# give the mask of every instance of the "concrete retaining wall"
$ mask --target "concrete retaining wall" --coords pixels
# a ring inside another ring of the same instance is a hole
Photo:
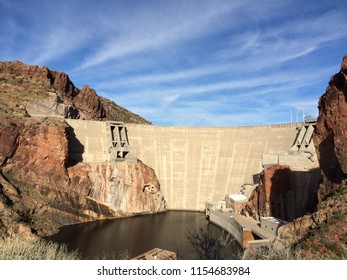
[[[225,214],[221,213],[217,210],[214,210],[210,209],[209,212],[209,218],[210,222],[220,227],[230,233],[241,246],[243,246],[243,227],[237,223],[234,219],[230,218],[231,219],[226,219]]]

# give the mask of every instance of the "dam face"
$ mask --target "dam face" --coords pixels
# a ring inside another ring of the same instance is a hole
[[[165,127],[127,124],[130,145],[137,151],[138,158],[155,170],[168,205],[169,209],[196,210],[203,210],[206,201],[220,201],[228,194],[239,193],[243,184],[254,184],[257,176],[262,170],[262,154],[283,154],[291,148],[296,137],[297,131],[295,125],[285,125],[254,127],[220,127],[216,128],[190,127]]]
[[[158,178],[169,209],[182,210],[203,210],[206,201],[220,201],[228,194],[239,193],[243,184],[254,184],[257,176],[262,170],[262,162],[263,154],[272,155],[282,154],[291,149],[297,135],[297,129],[295,124],[254,127],[218,127],[214,128],[198,127],[164,127],[158,126],[126,124],[127,134],[131,154],[154,169]],[[99,162],[113,160],[109,155],[112,144],[108,122],[101,122],[74,120],[66,120],[72,129],[73,143],[71,148],[75,157],[85,161]],[[81,147],[77,150],[76,143]],[[128,164],[125,159],[123,164]],[[250,188],[245,191],[250,192]]]

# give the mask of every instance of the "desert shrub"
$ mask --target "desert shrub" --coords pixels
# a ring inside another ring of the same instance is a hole
[[[101,260],[129,260],[132,258],[129,250],[120,251],[106,250],[96,256],[95,256],[91,258],[86,258],[88,259]]]
[[[66,245],[61,245],[50,241],[46,241],[42,239],[8,238],[0,239],[0,259],[3,260],[75,260],[80,259],[80,254],[76,251],[71,252],[67,249]]]
[[[266,243],[268,244],[264,244],[251,246],[245,251],[244,258],[250,260],[290,260],[299,259],[294,252],[290,247],[286,247],[282,245],[277,245]]]
[[[220,236],[212,231],[211,231],[204,227],[201,226],[194,230],[189,230],[186,234],[186,236],[193,248],[195,252],[196,252],[200,259],[211,260],[219,260],[224,258],[223,253],[223,249],[231,244],[235,239],[229,234],[224,235],[224,233]]]

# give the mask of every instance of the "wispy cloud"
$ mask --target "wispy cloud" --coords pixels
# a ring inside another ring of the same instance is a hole
[[[2,60],[16,59],[35,64],[45,64],[54,69],[68,72],[76,85],[87,83],[100,93],[157,124],[188,125],[223,125],[262,124],[272,122],[288,121],[289,111],[303,110],[315,116],[317,110],[318,97],[323,93],[331,75],[337,72],[347,44],[347,30],[340,27],[347,25],[347,2],[338,0],[325,1],[321,0],[303,2],[266,0],[260,2],[250,1],[208,0],[148,1],[77,1],[60,0],[59,5],[54,1],[2,1],[0,3],[0,44]]]
[[[134,17],[126,18],[121,18],[127,24],[120,24],[109,34],[110,38],[107,39],[103,46],[85,60],[80,67],[81,69],[89,67],[114,59],[123,57],[131,54],[143,52],[149,52],[159,48],[162,48],[201,36],[207,33],[212,32],[214,28],[220,25],[219,20],[233,10],[239,8],[240,4],[236,3],[232,4],[224,1],[218,1],[214,3],[207,1],[170,1],[163,5],[159,5],[162,9],[154,9],[154,5],[146,6],[136,10]]]

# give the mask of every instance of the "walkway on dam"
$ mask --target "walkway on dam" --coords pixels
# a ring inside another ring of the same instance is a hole
[[[256,235],[262,238],[263,239],[269,239],[271,242],[276,237],[269,232],[265,230],[260,227],[257,221],[252,218],[243,216],[239,214],[235,213],[231,213],[231,214],[234,218],[241,226],[250,230]]]
[[[225,212],[218,211],[224,216],[225,220],[230,220],[233,216],[233,218],[238,224],[244,228],[249,230],[254,234],[261,238],[262,239],[267,239],[271,241],[275,240],[275,236],[269,232],[265,230],[260,227],[258,222],[252,218],[243,216],[237,213],[233,212],[223,211]]]

